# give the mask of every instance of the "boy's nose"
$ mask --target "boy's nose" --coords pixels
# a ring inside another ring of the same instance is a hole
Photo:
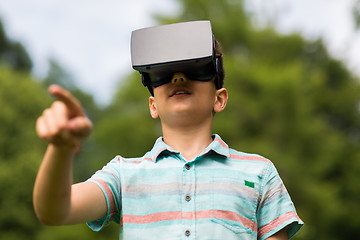
[[[188,80],[185,74],[184,74],[180,72],[176,73],[175,72],[172,78],[171,83],[175,84],[178,83],[184,83],[188,81]]]

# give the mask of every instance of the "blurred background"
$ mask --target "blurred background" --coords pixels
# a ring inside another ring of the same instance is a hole
[[[40,224],[32,211],[32,186],[47,144],[37,138],[34,128],[36,119],[53,100],[47,92],[47,86],[56,83],[68,88],[79,98],[95,126],[92,136],[85,143],[75,162],[74,182],[83,181],[118,154],[127,157],[141,156],[150,149],[161,131],[159,122],[151,119],[148,109],[148,90],[141,85],[140,75],[131,69],[130,52],[130,32],[137,28],[182,21],[211,19],[216,38],[223,44],[226,72],[225,85],[229,91],[230,99],[226,110],[215,117],[214,129],[231,147],[241,151],[258,153],[272,160],[276,165],[305,225],[293,239],[356,239],[360,228],[360,70],[360,0],[296,0],[292,1],[278,0],[136,0],[127,2],[94,0],[89,1],[1,0],[0,5],[0,234],[0,239],[64,240],[69,239],[118,239],[119,225],[112,224],[100,233],[93,233],[85,224],[60,227],[47,227]]]

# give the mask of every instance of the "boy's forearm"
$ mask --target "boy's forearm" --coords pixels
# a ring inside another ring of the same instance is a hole
[[[48,225],[60,225],[65,222],[68,216],[70,208],[72,177],[72,166],[75,153],[74,149],[66,147],[57,147],[51,144],[49,144],[36,178],[33,195],[34,209],[40,221]]]

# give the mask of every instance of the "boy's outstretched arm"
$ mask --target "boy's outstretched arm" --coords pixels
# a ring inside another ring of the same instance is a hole
[[[57,98],[50,108],[46,109],[36,122],[36,130],[38,135],[49,143],[48,147],[37,175],[34,187],[33,196],[34,210],[40,221],[48,225],[55,225],[74,224],[97,219],[105,215],[107,209],[105,197],[99,187],[95,183],[87,182],[72,185],[72,174],[73,160],[76,153],[80,148],[81,142],[89,136],[92,129],[92,123],[86,116],[79,101],[66,90],[56,85],[49,87],[49,92]]]

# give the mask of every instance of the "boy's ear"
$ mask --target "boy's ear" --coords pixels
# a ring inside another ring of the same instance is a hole
[[[159,117],[159,115],[157,111],[155,98],[152,96],[150,97],[149,98],[149,107],[150,113],[152,117],[153,118],[155,119]]]
[[[214,112],[220,112],[224,110],[227,104],[228,98],[228,93],[226,89],[227,88],[221,88],[216,91],[215,101],[214,108]]]

